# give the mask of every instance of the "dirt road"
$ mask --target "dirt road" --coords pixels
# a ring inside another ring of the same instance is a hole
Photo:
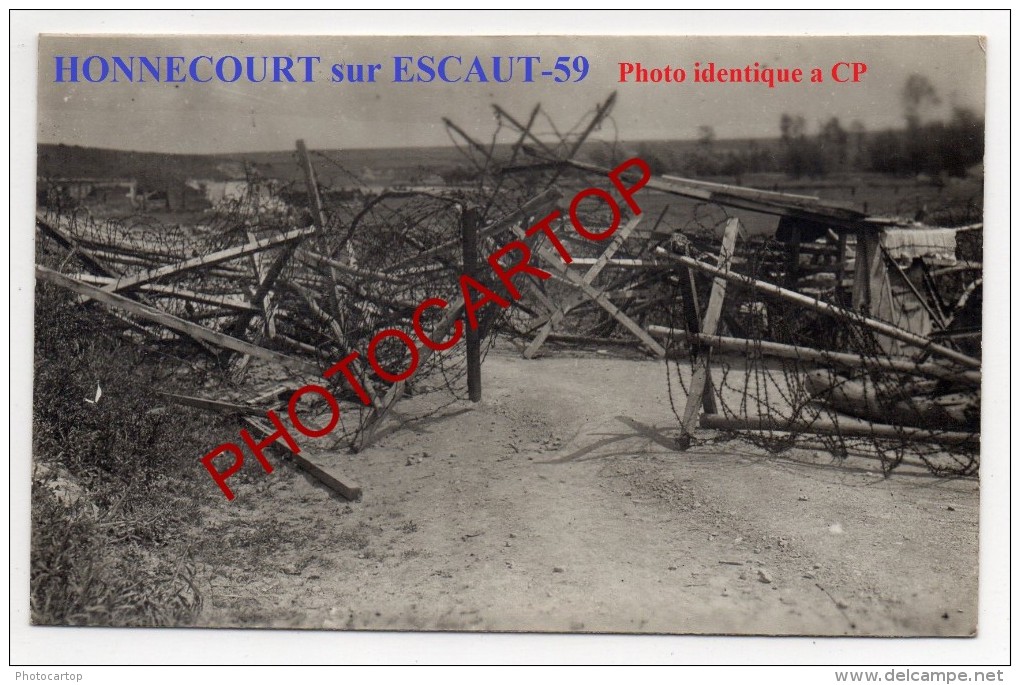
[[[596,355],[523,360],[508,352],[490,354],[483,368],[484,398],[480,404],[458,403],[430,418],[401,425],[400,418],[415,415],[435,401],[427,397],[407,399],[371,448],[359,454],[318,455],[316,459],[365,487],[364,500],[349,505],[286,464],[267,477],[254,464],[229,505],[210,486],[207,525],[195,533],[205,605],[200,626],[329,628],[333,629],[869,635],[970,635],[977,629],[978,480],[944,480],[903,469],[884,479],[877,462],[854,456],[839,464],[827,454],[801,451],[778,457],[733,440],[678,452],[672,440],[678,425],[670,409],[663,363]]]

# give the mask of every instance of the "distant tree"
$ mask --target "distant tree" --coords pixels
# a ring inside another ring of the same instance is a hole
[[[901,97],[904,108],[904,114],[907,120],[908,128],[916,128],[920,126],[921,120],[926,108],[939,105],[941,101],[934,87],[926,76],[914,73],[909,76],[901,93]]]
[[[780,123],[781,137],[783,141],[790,141],[804,136],[806,127],[805,119],[801,116],[794,116],[784,113],[781,117]]]
[[[706,125],[702,125],[698,127],[698,141],[699,145],[708,148],[712,146],[716,138],[715,130],[712,126]]]
[[[924,133],[922,124],[923,116],[929,108],[939,105],[941,101],[934,87],[927,77],[917,74],[913,74],[908,77],[901,94],[907,128],[907,155],[910,171],[916,174],[932,166],[931,152],[932,154],[931,141]]]
[[[842,170],[846,167],[848,155],[847,151],[849,136],[840,123],[838,117],[832,117],[823,126],[819,135],[819,141],[826,171]]]
[[[650,144],[646,143],[641,143],[638,147],[636,155],[646,162],[654,175],[659,175],[667,173],[671,170],[671,166],[667,157],[663,156],[657,149]]]
[[[957,107],[953,111],[952,120],[943,128],[941,138],[938,142],[939,153],[938,158],[940,169],[952,176],[964,177],[968,168],[982,161],[984,156],[984,120],[969,109]]]
[[[783,148],[783,156],[782,163],[786,172],[793,177],[797,178],[805,175],[814,176],[824,175],[825,169],[822,147],[817,140],[810,140],[807,135],[806,123],[803,117],[798,115],[790,115],[785,113],[781,116],[780,123],[781,140]]]
[[[863,123],[859,120],[855,119],[849,124],[849,134],[850,138],[849,147],[849,165],[858,170],[866,165],[866,152],[865,143],[866,129]]]
[[[905,137],[901,132],[893,131],[883,131],[873,137],[868,148],[868,168],[873,171],[885,173],[901,173],[907,170],[910,163],[905,144]]]

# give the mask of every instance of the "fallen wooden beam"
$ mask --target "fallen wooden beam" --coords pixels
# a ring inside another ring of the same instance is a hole
[[[700,424],[702,428],[721,430],[744,430],[771,431],[836,435],[847,437],[864,437],[897,440],[927,442],[963,446],[979,446],[980,434],[955,431],[941,431],[874,423],[849,417],[840,416],[838,420],[818,419],[813,421],[797,420],[783,420],[767,418],[742,418],[728,417],[717,414],[706,414],[701,417]]]
[[[141,291],[152,294],[156,297],[170,297],[205,304],[215,305],[239,311],[259,311],[245,300],[238,297],[232,297],[188,290],[179,287],[154,284],[147,284],[139,287]],[[70,277],[76,280],[98,286],[107,285],[115,280],[111,277],[99,276],[88,274],[71,274]]]
[[[315,233],[315,228],[293,230],[282,235],[226,249],[180,262],[146,270],[134,275],[121,277],[103,288],[105,292],[114,293],[135,288],[159,279],[183,274],[198,269],[252,254],[300,240]]]
[[[319,376],[321,371],[318,367],[308,362],[281,354],[226,335],[189,321],[184,320],[118,294],[108,292],[85,283],[77,281],[55,271],[36,265],[36,278],[67,289],[108,306],[124,310],[136,316],[159,324],[216,346],[249,355],[279,364],[290,369]]]
[[[157,391],[158,394],[179,404],[227,415],[244,415],[264,417],[268,410],[254,406],[244,405],[206,398],[183,395],[161,391]]]
[[[691,199],[778,216],[788,216],[853,232],[877,230],[862,213],[847,208],[834,206],[823,201],[810,201],[800,196],[787,197],[783,194],[701,182],[691,183],[686,180],[671,180],[664,177],[651,177],[643,187]],[[563,160],[564,164],[602,175],[609,175],[612,169],[574,160]]]
[[[343,482],[320,466],[301,454],[295,454],[275,440],[269,448],[282,457],[292,459],[300,468],[308,473],[328,488],[350,501],[358,501],[362,495],[362,488],[354,484]],[[247,429],[262,439],[268,438],[272,432],[260,422],[247,417],[242,417],[241,421]]]

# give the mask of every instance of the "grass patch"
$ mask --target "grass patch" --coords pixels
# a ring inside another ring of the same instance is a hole
[[[209,442],[209,434],[222,428],[207,416],[165,404],[151,389],[167,386],[171,371],[155,355],[119,336],[123,324],[99,308],[82,306],[62,290],[42,284],[37,288],[33,416],[33,461],[30,609],[34,625],[167,626],[193,624],[202,606],[188,533],[202,524],[199,458]]]

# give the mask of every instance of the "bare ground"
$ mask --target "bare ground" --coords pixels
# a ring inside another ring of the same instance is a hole
[[[904,468],[884,479],[877,462],[855,455],[839,463],[827,454],[802,450],[777,457],[734,440],[679,452],[672,441],[678,426],[669,404],[663,363],[597,355],[523,360],[509,352],[490,354],[483,368],[484,398],[480,404],[458,403],[427,419],[401,422],[436,403],[428,396],[404,401],[372,447],[357,455],[316,453],[315,460],[366,489],[361,503],[343,502],[287,463],[265,476],[251,459],[233,502],[226,503],[210,480],[207,525],[193,533],[203,584],[204,607],[198,626],[334,629],[852,635],[970,635],[976,631],[978,568],[978,480],[940,479]]]

